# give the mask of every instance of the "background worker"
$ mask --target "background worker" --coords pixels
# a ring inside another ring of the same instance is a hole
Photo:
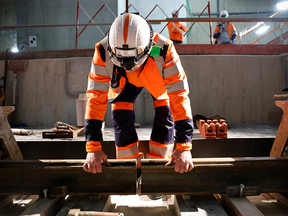
[[[214,31],[213,36],[215,39],[215,44],[235,44],[235,39],[237,36],[237,32],[235,27],[233,23],[229,22],[220,22],[216,27]],[[220,12],[220,16],[218,17],[224,18],[228,18],[229,15],[227,11],[225,10],[224,10]]]
[[[109,98],[113,108],[111,112],[115,135],[116,155],[117,159],[136,159],[138,164],[145,155],[137,150],[139,142],[135,127],[134,103],[144,86],[150,92],[154,101],[155,116],[151,136],[149,143],[150,152],[145,158],[170,159],[166,165],[170,165],[175,161],[175,172],[185,173],[193,169],[192,157],[190,151],[192,147],[193,123],[190,102],[188,95],[189,89],[186,76],[177,53],[172,42],[161,35],[153,32],[151,25],[141,15],[127,13],[121,15],[115,19],[110,28],[109,35],[95,45],[95,50],[88,81],[87,94],[88,98],[85,117],[85,129],[87,157],[83,167],[85,171],[94,173],[102,172],[101,161],[108,166],[107,156],[101,149],[102,133],[101,128]],[[174,141],[174,127],[176,132],[176,149],[173,153]]]
[[[189,28],[178,22],[169,22],[168,24],[169,36],[170,40],[172,40],[174,44],[182,44],[184,41],[184,34],[187,32]],[[172,17],[174,18],[178,18],[179,12],[176,10],[175,9],[172,13]]]

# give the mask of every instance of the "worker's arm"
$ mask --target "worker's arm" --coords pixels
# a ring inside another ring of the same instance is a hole
[[[222,31],[220,29],[218,25],[215,27],[215,29],[213,35],[214,38],[218,38],[221,34],[221,32],[222,34],[224,30]]]
[[[233,42],[230,43],[234,43],[234,42],[237,36],[237,32],[235,27],[233,23],[231,23],[232,29],[232,33],[233,33],[231,38],[229,39]]]
[[[83,169],[87,172],[91,172],[95,174],[96,173],[102,172],[102,160],[104,164],[110,166],[110,164],[107,160],[107,155],[101,150],[97,150],[99,151],[92,152],[88,152],[86,158],[86,160],[83,166]]]
[[[175,169],[174,167],[175,172],[179,172],[182,173],[186,172],[191,171],[194,167],[192,160],[192,156],[190,151],[182,150],[177,150],[177,149],[172,153],[171,158],[167,164],[166,162],[166,166],[170,166],[171,165],[175,162]]]
[[[177,144],[176,149],[172,155],[170,161],[166,164],[169,165],[175,161],[175,171],[181,173],[190,171],[193,167],[192,158],[190,151],[192,148],[192,140],[194,125],[193,127],[192,112],[190,102],[190,100],[188,96],[189,92],[189,88],[186,75],[183,68],[179,57],[172,43],[170,42],[165,61],[163,72],[165,85],[170,101],[170,107],[173,117],[175,124],[176,138]]]
[[[91,70],[89,74],[87,92],[87,103],[85,117],[85,125],[84,129],[86,140],[86,146],[87,156],[86,161],[84,166],[84,170],[90,172],[98,172],[103,169],[98,167],[101,166],[101,162],[107,160],[107,156],[105,157],[106,154],[102,151],[101,141],[103,140],[101,130],[103,121],[107,107],[108,101],[108,94],[110,78],[107,73],[105,66],[105,61],[101,58],[101,54],[99,50],[101,50],[101,44],[100,42],[95,45],[95,51],[91,66]]]
[[[180,29],[184,32],[182,33],[186,33],[189,29],[188,27],[180,23]]]

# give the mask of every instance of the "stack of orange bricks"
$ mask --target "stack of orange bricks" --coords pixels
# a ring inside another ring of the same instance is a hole
[[[224,119],[220,119],[218,123],[218,120],[214,119],[215,120],[207,120],[205,123],[205,120],[200,120],[199,123],[199,129],[200,133],[204,138],[209,139],[223,138],[227,138],[227,124]]]

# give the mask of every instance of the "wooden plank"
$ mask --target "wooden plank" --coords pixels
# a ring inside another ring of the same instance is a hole
[[[179,206],[179,210],[181,214],[181,215],[186,216],[184,215],[195,216],[200,216],[215,215],[228,216],[227,214],[220,204],[212,194],[194,194],[192,195],[184,195],[186,196],[181,195],[177,195],[177,201]]]
[[[19,215],[22,216],[32,215],[35,216],[47,216],[56,215],[59,210],[61,209],[65,202],[65,197],[58,197],[54,198],[39,198],[21,214]]]
[[[283,110],[283,115],[277,132],[272,148],[270,154],[271,157],[279,157],[283,155],[283,151],[286,145],[288,137],[288,101],[275,101],[275,104]]]
[[[229,198],[224,194],[215,194],[215,197],[219,202],[228,214],[228,215],[235,216],[252,216],[250,215],[257,216],[265,216],[245,197],[237,197]]]
[[[15,139],[11,129],[5,113],[3,107],[0,106],[0,160],[6,159],[17,160],[23,160],[23,157],[18,145]]]
[[[12,198],[8,201],[10,201],[7,205],[7,202],[4,208],[0,208],[0,216],[12,216],[19,215],[24,211],[38,199],[38,196],[36,195],[29,195],[31,196],[25,195],[19,195],[11,196],[10,194],[9,198]]]
[[[16,109],[15,108],[14,106],[2,106],[4,112],[6,116],[6,117],[12,112]]]
[[[14,200],[17,196],[18,198],[18,195],[4,195],[0,196],[0,209],[2,209],[8,205],[8,204],[13,203],[13,198]]]
[[[272,196],[273,197],[277,200],[277,202],[284,206],[288,209],[288,199],[284,196],[282,194],[276,193],[269,193],[268,195]]]
[[[247,197],[250,201],[252,203],[266,216],[276,216],[274,215],[281,216],[286,216],[288,211],[287,200],[288,199],[284,197],[280,194],[276,193],[265,194],[267,193],[262,193],[261,195],[257,196],[251,196]]]
[[[82,126],[73,126],[78,128],[79,129],[73,130],[69,127],[59,128],[53,128],[49,130],[42,131],[42,138],[74,138],[78,136],[78,135],[82,135],[84,132],[84,127]]]
[[[84,208],[83,207],[81,204],[75,204],[69,211],[67,215],[68,216],[79,216],[80,211]]]
[[[72,207],[73,208],[75,205],[79,205],[83,206],[82,211],[106,211],[108,210],[104,208],[109,200],[110,196],[106,195],[88,195],[80,196],[74,195],[69,197],[69,199],[57,214],[56,216],[67,216],[67,215]]]

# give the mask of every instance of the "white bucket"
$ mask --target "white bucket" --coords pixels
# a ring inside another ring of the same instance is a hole
[[[77,100],[76,101],[76,106],[77,122],[77,126],[84,126],[85,112],[86,111],[87,97],[86,93],[82,93],[84,94],[79,94],[79,96]]]

